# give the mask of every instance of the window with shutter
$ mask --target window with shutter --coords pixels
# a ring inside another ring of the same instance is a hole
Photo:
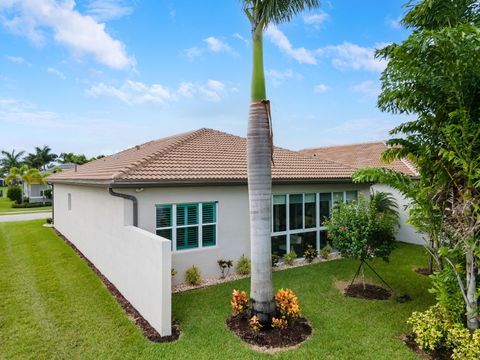
[[[156,205],[156,230],[157,228],[156,235],[172,240],[172,205]]]
[[[202,206],[202,246],[206,247],[208,246],[212,246],[216,245],[216,203],[203,203]]]

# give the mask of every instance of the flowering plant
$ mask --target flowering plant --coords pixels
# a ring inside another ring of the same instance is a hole
[[[232,298],[231,302],[232,310],[235,315],[240,315],[245,313],[248,309],[248,299],[247,295],[245,291],[241,291],[234,289],[232,293]]]
[[[287,321],[290,324],[294,322],[301,314],[301,311],[299,306],[298,299],[294,292],[290,289],[285,289],[281,288],[275,295],[275,300],[277,309],[280,314],[282,319]]]

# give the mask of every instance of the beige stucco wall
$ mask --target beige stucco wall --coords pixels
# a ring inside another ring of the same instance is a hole
[[[410,201],[403,196],[399,191],[387,185],[379,184],[374,184],[371,188],[375,191],[389,192],[393,195],[397,203],[400,217],[399,218],[399,222],[400,226],[397,233],[397,240],[404,242],[409,243],[420,245],[425,245],[424,234],[418,232],[410,225],[406,223],[408,216]]]
[[[132,206],[130,201],[111,196],[106,187],[102,188],[56,184],[54,188],[54,220],[56,229],[70,240],[117,288],[123,295],[161,335],[171,335],[171,260],[170,241],[161,238],[147,231],[132,226]],[[71,205],[69,210],[69,196]]]
[[[190,266],[195,265],[200,268],[203,277],[220,277],[220,271],[217,263],[218,259],[229,259],[235,261],[243,254],[250,258],[248,195],[247,186],[200,186],[196,187],[146,188],[139,192],[126,189],[116,189],[122,192],[131,194],[137,197],[139,205],[139,227],[155,234],[156,227],[155,218],[155,204],[168,204],[198,202],[208,202],[217,201],[217,244],[213,247],[176,251],[172,252],[172,265],[178,273],[173,279],[173,283],[183,282],[185,272]],[[323,192],[356,190],[368,197],[369,192],[369,186],[356,184],[326,184],[312,185],[273,185],[273,194],[313,192]]]

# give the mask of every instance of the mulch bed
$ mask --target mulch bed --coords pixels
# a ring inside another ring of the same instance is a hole
[[[419,274],[421,275],[428,276],[432,274],[432,272],[427,268],[416,268],[414,271]]]
[[[84,260],[91,269],[100,279],[126,313],[128,317],[143,333],[146,338],[153,342],[159,343],[176,341],[180,336],[180,328],[179,324],[174,322],[172,326],[172,335],[162,337],[136,309],[132,305],[119,291],[95,266],[95,265],[86,258],[75,245],[68,240],[68,239],[55,229],[54,228],[55,233],[62,239],[75,251],[80,258]]]
[[[402,336],[402,340],[405,344],[407,346],[421,358],[427,360],[451,360],[451,352],[447,350],[437,350],[431,354],[427,354],[425,351],[421,349],[415,341],[414,335],[408,335],[403,337]]]
[[[379,300],[388,300],[391,295],[390,291],[380,286],[372,284],[365,284],[365,289],[362,283],[355,283],[350,285],[345,288],[345,296],[353,297],[357,298]]]
[[[284,330],[274,329],[263,330],[255,333],[250,327],[248,318],[241,316],[232,316],[227,319],[226,323],[230,330],[233,332],[244,341],[250,344],[261,348],[267,350],[287,348],[298,345],[310,337],[312,333],[312,328],[306,319],[301,317],[297,319],[292,327]]]

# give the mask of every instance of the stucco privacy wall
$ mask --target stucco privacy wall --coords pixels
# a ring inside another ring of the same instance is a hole
[[[130,201],[111,196],[106,187],[90,187],[55,184],[54,191],[54,212],[56,229],[70,240],[117,288],[122,294],[163,337],[171,334],[171,257],[170,242],[144,230],[132,226],[132,206]]]
[[[216,246],[196,249],[182,250],[172,253],[172,266],[178,273],[173,279],[174,283],[183,282],[185,271],[193,265],[199,267],[203,277],[220,277],[220,271],[217,263],[218,259],[228,259],[236,261],[243,254],[250,258],[249,211],[247,186],[198,186],[192,187],[144,188],[141,192],[130,189],[115,189],[120,192],[128,193],[137,197],[139,206],[139,227],[153,233],[156,231],[156,223],[155,214],[156,204],[173,204],[184,203],[217,202],[217,239]],[[357,184],[320,184],[318,185],[283,185],[273,186],[273,194],[322,192],[357,190],[368,197],[370,186]]]
[[[388,192],[392,194],[397,202],[399,213],[399,221],[400,227],[397,234],[397,240],[404,242],[409,243],[420,245],[425,245],[424,234],[418,232],[410,225],[406,223],[408,216],[410,201],[404,198],[404,196],[397,190],[387,185],[379,184],[372,185],[372,190],[377,191]]]

